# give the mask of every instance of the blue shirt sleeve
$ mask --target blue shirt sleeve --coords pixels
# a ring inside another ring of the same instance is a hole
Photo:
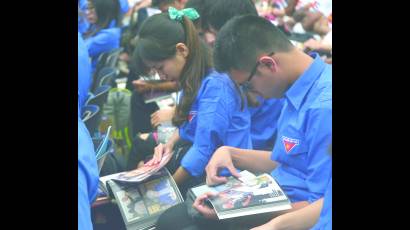
[[[98,168],[95,156],[94,147],[91,138],[87,129],[85,125],[82,121],[80,117],[78,117],[78,229],[82,230],[88,229],[92,229],[91,217],[90,212],[90,205],[96,197],[98,186]]]
[[[324,198],[323,205],[320,216],[319,220],[311,230],[331,230],[332,228],[332,179],[331,179],[327,188]]]
[[[87,188],[87,182],[84,170],[79,164],[78,171],[78,229],[81,230],[91,230],[93,229],[91,219],[89,198]]]
[[[224,143],[225,136],[230,122],[230,116],[231,112],[229,111],[233,106],[226,100],[231,97],[227,91],[227,87],[224,87],[221,81],[208,81],[203,92],[199,97],[197,117],[197,126],[195,132],[194,144],[192,146],[185,155],[181,162],[181,166],[190,173],[190,175],[197,177],[202,175],[206,166],[215,150]]]
[[[88,5],[87,0],[79,0],[79,6],[82,11],[83,11],[84,13],[87,8],[87,3]]]
[[[331,178],[332,170],[332,166],[331,159],[328,152],[331,141],[332,127],[332,111],[329,107],[324,109],[314,109],[309,112],[308,122],[306,129],[309,131],[305,139],[310,143],[309,149],[307,173],[306,183],[309,191],[308,203],[311,203],[322,197],[326,190],[326,187]]]
[[[115,48],[118,48],[119,44],[119,40],[120,32],[118,28],[114,28],[110,29],[106,29],[99,32],[96,35],[92,37],[87,38],[85,41],[86,46],[87,46],[90,57],[94,58],[101,54],[101,53],[109,51]]]
[[[127,13],[129,9],[129,5],[128,0],[119,0],[120,8],[122,14],[123,14]]]

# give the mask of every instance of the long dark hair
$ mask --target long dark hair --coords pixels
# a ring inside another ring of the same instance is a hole
[[[88,0],[89,5],[91,3],[95,10],[98,19],[97,20],[96,24],[90,27],[88,31],[84,34],[84,38],[92,37],[96,34],[101,30],[107,28],[114,19],[117,27],[121,25],[121,17],[119,1],[117,0]]]
[[[168,13],[163,13],[152,16],[145,20],[139,32],[137,44],[133,56],[134,65],[139,69],[141,74],[150,71],[144,64],[142,60],[146,60],[155,62],[162,61],[166,59],[174,57],[176,53],[176,43],[183,43],[188,47],[189,51],[186,61],[179,78],[179,85],[183,90],[183,96],[181,100],[177,105],[175,114],[172,120],[174,125],[179,126],[188,119],[188,115],[192,105],[196,97],[202,81],[208,71],[212,66],[212,62],[211,55],[205,44],[199,39],[197,32],[191,20],[184,16],[181,22],[173,20],[171,20]]]

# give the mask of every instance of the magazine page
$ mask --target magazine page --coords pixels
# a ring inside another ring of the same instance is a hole
[[[207,192],[211,192],[215,194],[225,190],[227,190],[235,185],[240,184],[241,184],[241,181],[245,180],[249,180],[256,177],[255,175],[246,170],[244,170],[239,173],[241,177],[237,179],[233,177],[228,177],[228,182],[217,186],[212,186],[204,185],[192,188],[191,190],[195,196],[196,197],[197,197]]]
[[[116,200],[124,219],[126,224],[136,221],[149,216],[149,214],[137,185],[129,185],[127,186],[119,186],[120,190],[113,192]],[[111,187],[115,187],[113,186],[110,184]]]
[[[162,158],[160,162],[156,164],[152,164],[153,160],[151,160],[146,163],[141,167],[130,171],[117,173],[109,175],[102,177],[100,177],[100,182],[105,185],[107,181],[112,180],[118,181],[121,182],[139,182],[143,181],[151,176],[155,174],[163,168],[168,162],[171,158],[173,154],[167,154],[162,157]]]
[[[152,159],[146,163],[141,167],[131,171],[126,172],[118,173],[115,178],[112,178],[113,180],[125,182],[139,182],[144,180],[152,175],[157,172],[166,165],[171,158],[173,154],[167,154],[162,156],[162,158],[160,162],[156,164],[152,164],[153,160]]]
[[[171,207],[184,201],[181,196],[175,183],[173,182],[172,177],[166,169],[158,171],[152,178],[144,182],[136,183],[127,183],[117,182],[110,180],[108,184],[112,190],[124,220],[124,222],[128,229],[145,229],[154,226],[157,219],[162,212]]]
[[[216,211],[224,211],[234,209],[239,209],[247,207],[257,206],[263,204],[277,202],[275,201],[287,200],[287,198],[278,186],[275,186],[271,177],[266,174],[263,174],[253,179],[243,182],[236,183],[232,183],[229,188],[223,191],[219,192],[217,196],[211,199],[211,202],[214,207]]]
[[[176,204],[179,203],[178,197],[169,180],[165,177],[160,177],[162,178],[155,179],[144,183],[139,186],[139,188],[144,198],[144,202],[146,206],[148,213],[151,215],[157,214],[159,212],[163,211]]]
[[[210,201],[220,219],[229,218],[265,212],[283,210],[291,208],[289,200],[277,183],[269,174],[263,174],[256,177],[240,177],[241,181],[232,177],[225,184],[211,188],[214,192],[216,191],[217,195],[209,200]],[[202,192],[206,190],[197,190],[194,193]],[[276,203],[278,207],[274,207]]]

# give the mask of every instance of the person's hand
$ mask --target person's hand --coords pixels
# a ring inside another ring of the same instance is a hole
[[[163,156],[164,155],[168,154],[172,154],[173,146],[173,144],[169,142],[165,144],[163,144],[161,143],[155,147],[154,152],[154,154],[151,162],[149,163],[153,164],[156,164],[160,162]]]
[[[206,181],[207,185],[215,185],[223,183],[225,183],[229,180],[226,177],[218,176],[218,169],[223,168],[227,168],[233,176],[238,177],[240,177],[240,175],[236,170],[233,164],[232,159],[232,158],[228,149],[228,147],[224,146],[222,146],[215,151],[211,159],[205,169],[206,171]]]
[[[208,192],[204,194],[198,197],[197,197],[192,206],[195,209],[205,217],[205,218],[210,219],[217,219],[217,217],[216,213],[214,209],[206,205],[205,202],[207,199],[217,195],[210,192]]]
[[[305,50],[307,47],[310,50],[316,50],[320,49],[321,45],[320,41],[315,40],[315,39],[312,38],[310,39],[304,43]]]
[[[273,9],[272,7],[271,13],[276,16],[281,17],[283,17],[285,14],[285,10],[283,9],[279,9],[275,7]]]
[[[165,121],[169,121],[172,119],[174,112],[174,108],[167,108],[165,109],[161,109],[155,112],[151,115],[151,123],[153,127],[156,127],[161,123]]]
[[[139,2],[134,5],[132,10],[134,11],[132,12],[138,11],[138,10],[152,5],[152,0],[143,0]]]
[[[140,93],[143,93],[152,89],[153,88],[152,84],[143,80],[136,80],[132,81],[132,83],[137,91]]]

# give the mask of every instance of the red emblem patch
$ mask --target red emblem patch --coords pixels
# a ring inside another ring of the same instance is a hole
[[[297,145],[299,145],[299,140],[290,138],[283,136],[282,135],[282,139],[285,149],[286,153],[288,153]]]

